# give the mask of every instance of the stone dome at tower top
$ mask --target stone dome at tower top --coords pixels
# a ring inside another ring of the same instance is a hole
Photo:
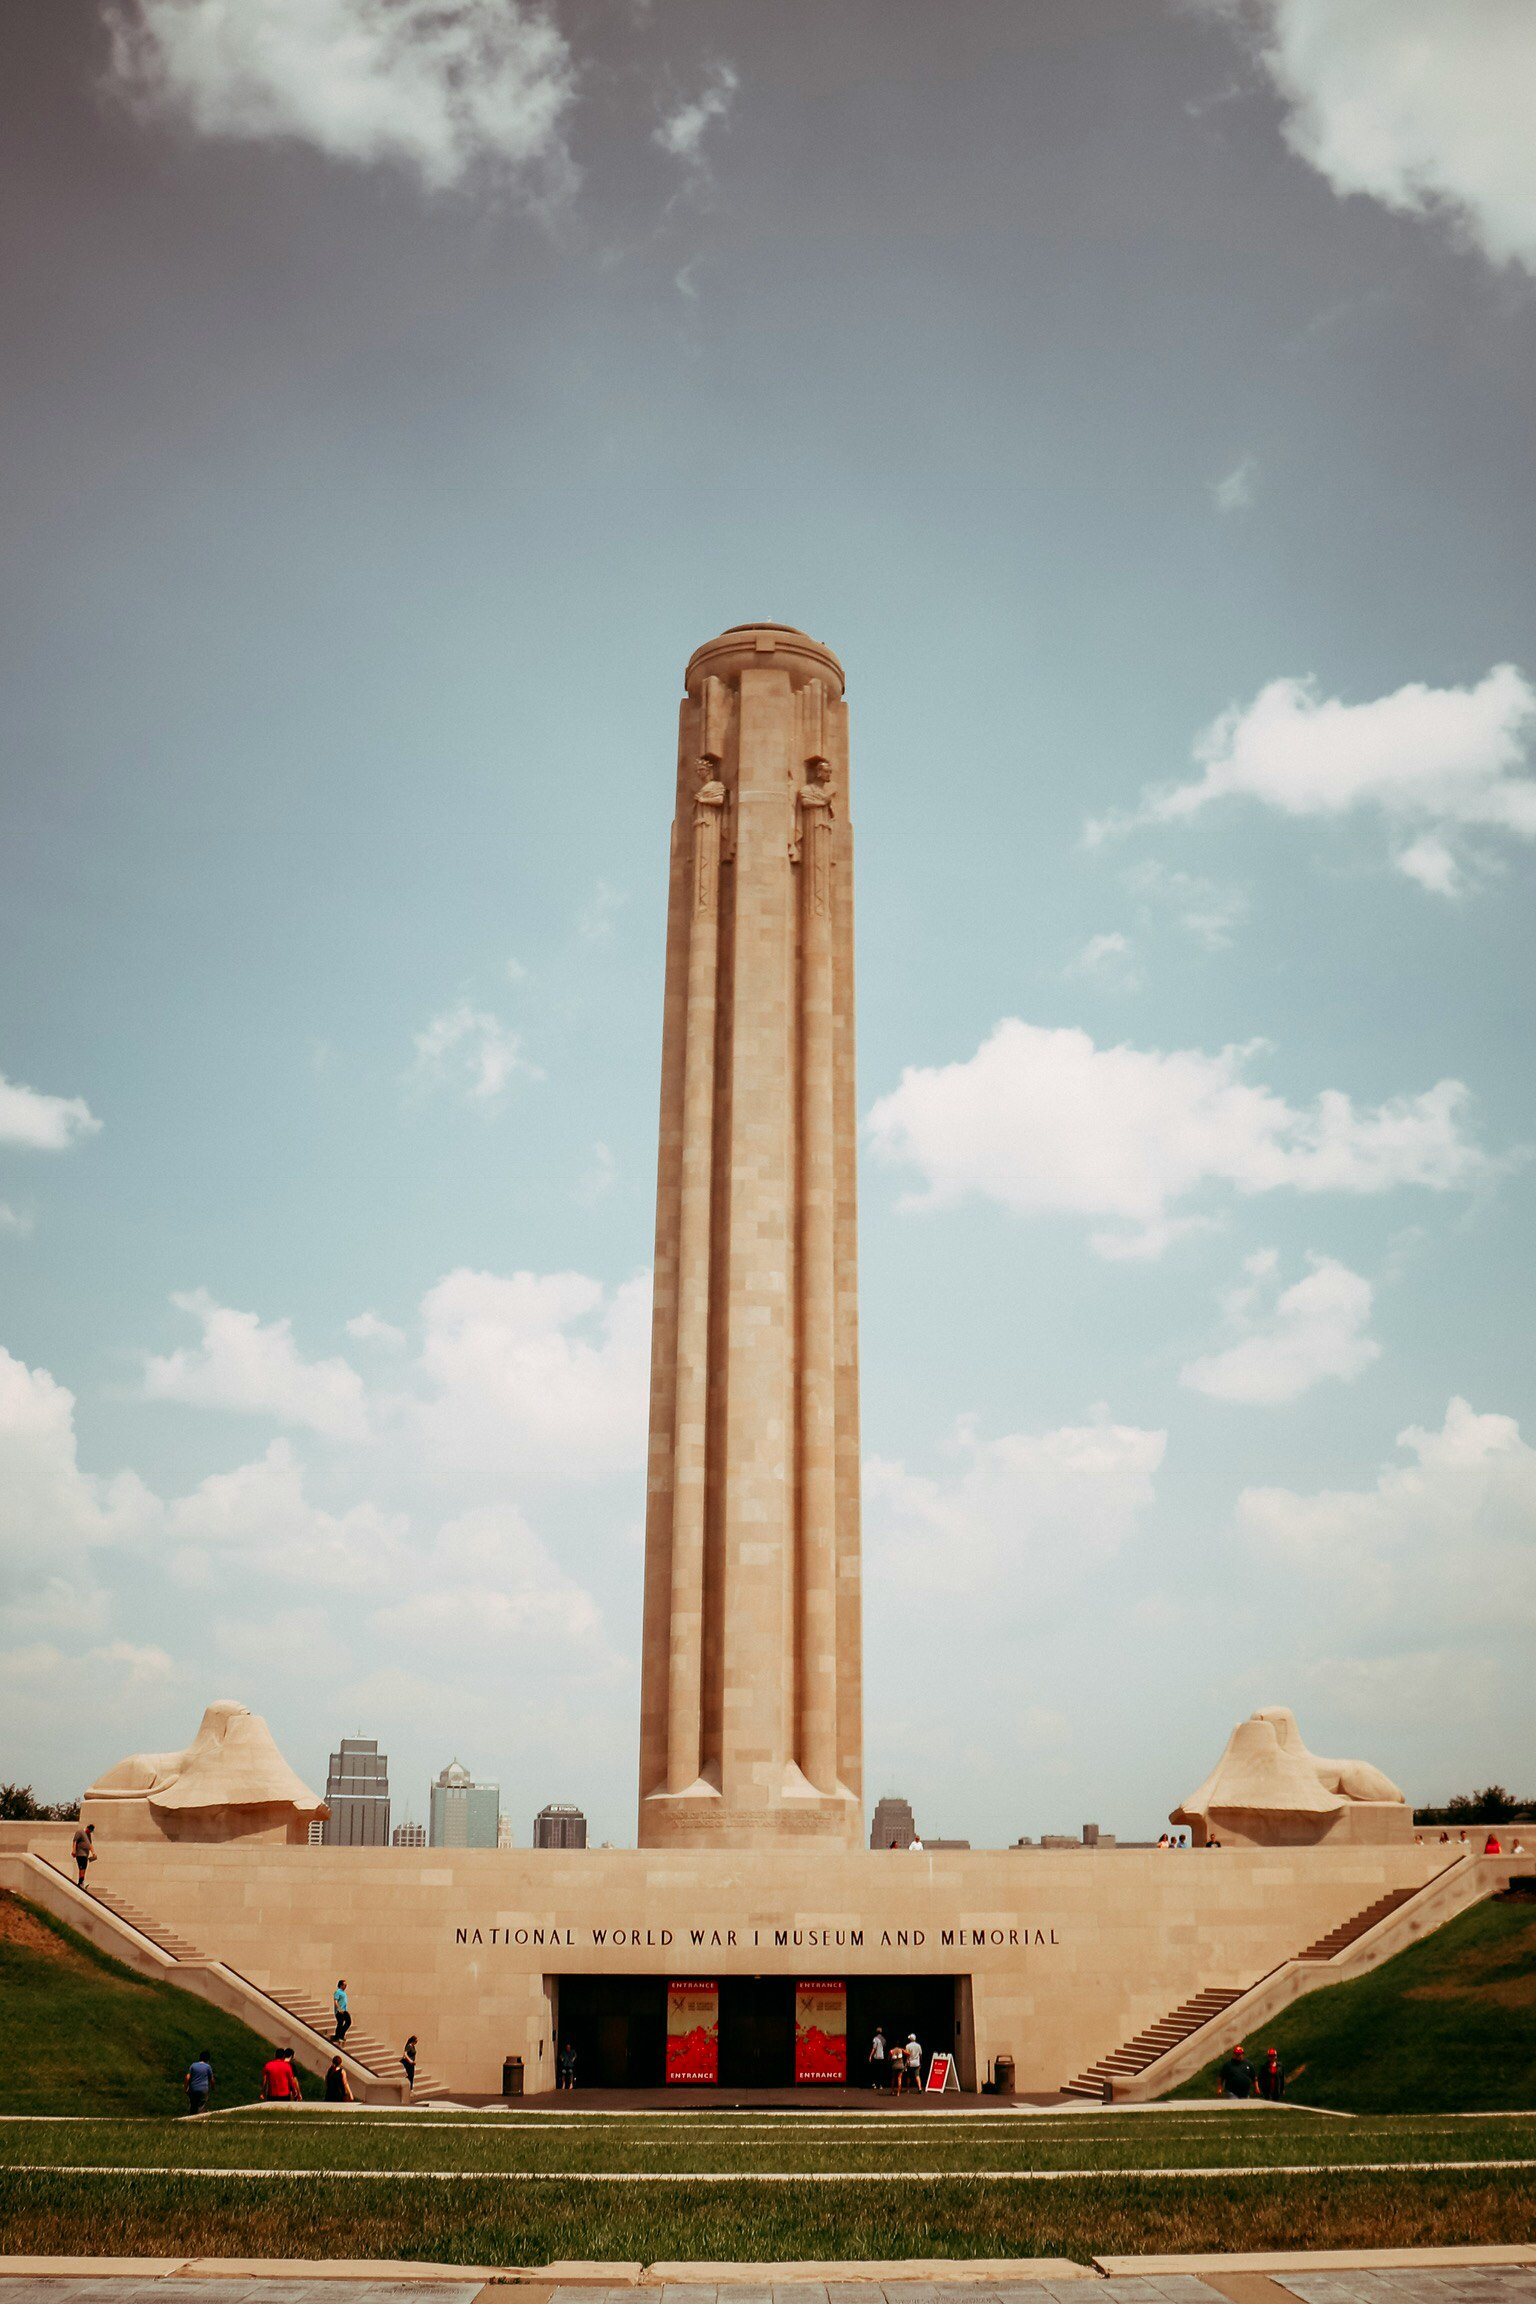
[[[442,1772],[438,1780],[441,1785],[454,1788],[463,1788],[471,1786],[473,1780],[470,1771],[455,1759]]]
[[[732,626],[696,650],[688,663],[684,686],[693,695],[705,677],[712,676],[729,681],[748,669],[786,671],[797,690],[818,679],[840,697],[844,687],[843,667],[831,649],[796,627],[766,620]]]

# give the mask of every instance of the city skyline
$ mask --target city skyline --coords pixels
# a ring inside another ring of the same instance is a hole
[[[471,100],[425,37],[423,0],[389,0],[401,40],[370,43],[363,1],[15,0],[0,18],[5,521],[0,949],[0,1746],[6,1775],[64,1800],[124,1751],[176,1746],[212,1700],[251,1704],[298,1766],[364,1720],[401,1783],[426,1784],[457,1742],[521,1820],[553,1789],[605,1840],[632,1842],[666,846],[682,668],[714,632],[758,615],[812,631],[843,663],[855,735],[866,1778],[980,1847],[1077,1827],[1152,1840],[1240,1717],[1291,1704],[1319,1750],[1363,1752],[1420,1803],[1518,1772],[1536,1724],[1524,1655],[1536,1585],[1536,1360],[1524,1298],[1536,1219],[1536,1088],[1530,1059],[1536,578],[1529,532],[1536,200],[1523,113],[1536,19],[1487,1],[1250,2],[787,0],[771,24],[742,0],[598,11],[440,0],[476,60]]]

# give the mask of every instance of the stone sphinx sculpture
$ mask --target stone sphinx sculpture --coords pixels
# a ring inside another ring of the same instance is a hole
[[[1272,1707],[1258,1710],[1234,1729],[1213,1773],[1170,1817],[1173,1825],[1190,1827],[1194,1845],[1284,1846],[1345,1843],[1375,1845],[1413,1841],[1412,1816],[1401,1790],[1376,1767],[1361,1761],[1324,1759],[1308,1751],[1290,1708]]]
[[[195,1741],[182,1752],[132,1755],[104,1774],[84,1795],[81,1821],[95,1824],[101,1840],[160,1840],[211,1842],[238,1840],[305,1842],[311,1821],[327,1817],[329,1810],[286,1764],[264,1719],[237,1702],[225,1700],[207,1706]]]

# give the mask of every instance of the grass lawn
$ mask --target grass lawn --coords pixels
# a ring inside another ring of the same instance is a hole
[[[1247,2042],[1250,2058],[1272,2043],[1279,2049],[1293,2100],[1360,2113],[1536,2108],[1536,1898],[1514,1896],[1483,1901],[1364,1977],[1317,1991],[1292,2005]],[[1215,2064],[1175,2091],[1175,2097],[1215,2094]]]
[[[496,2183],[470,2176],[415,2187],[377,2178],[348,2182],[35,2174],[0,2174],[0,2250],[42,2254],[72,2251],[321,2258],[339,2255],[530,2266],[563,2257],[771,2260],[921,2256],[1066,2256],[1085,2262],[1093,2253],[1523,2241],[1533,2237],[1530,2174],[1492,2170],[1411,2177],[1324,2173],[1290,2178],[1176,2180],[1128,2177],[1023,2185],[890,2180],[863,2186],[768,2184],[742,2179],[718,2186],[602,2185],[572,2181]]]
[[[222,2101],[249,2104],[266,2047],[258,2036],[171,1986],[140,1979],[18,1899],[0,1896],[0,1975],[8,2052],[0,2076],[0,2252],[365,2257],[529,2265],[560,2257],[761,2259],[1096,2254],[1532,2240],[1536,2220],[1535,2118],[1459,2119],[1428,2110],[1337,2120],[1298,2107],[1037,2114],[990,2106],[961,2114],[673,2112],[610,2118],[558,2108],[469,2113],[245,2109],[181,2119],[181,2077],[196,2048],[212,2050]],[[1315,1995],[1274,2029],[1311,2022],[1321,2047],[1299,2093],[1394,2083],[1393,2102],[1439,2101],[1536,2101],[1536,1910],[1485,1905],[1361,1983]],[[1318,2015],[1374,1993],[1348,2027]]]
[[[42,1911],[0,1890],[0,2004],[4,2010],[5,2057],[0,2064],[0,2112],[170,2114],[184,2109],[183,2076],[199,2049],[209,2049],[218,2079],[214,2102],[253,2097],[268,2047],[242,2023],[170,1985],[142,1979]]]
[[[1536,2123],[1516,2119],[1332,2121],[1303,2112],[986,2117],[904,2122],[898,2115],[809,2119],[677,2114],[637,2117],[239,2113],[197,2121],[0,2121],[0,2250],[46,2254],[85,2245],[99,2253],[388,2257],[527,2266],[562,2256],[737,2258],[1065,2255],[1163,2250],[1530,2240],[1536,2227],[1534,2172],[1514,2163],[1536,2157]]]
[[[36,2123],[0,2120],[0,2169],[26,2166],[162,2170],[387,2171],[409,2175],[517,2176],[888,2175],[894,2178],[1065,2170],[1340,2169],[1460,2162],[1536,2161],[1536,2120],[1328,2119],[1304,2112],[1235,2109],[1229,2113],[1081,2114],[1053,2117],[1018,2112],[905,2121],[898,2115],[764,2118],[673,2113],[610,2119],[553,2115],[296,2113],[279,2108],[208,2119],[156,2122],[91,2119]]]

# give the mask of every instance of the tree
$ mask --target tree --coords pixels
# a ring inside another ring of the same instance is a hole
[[[40,1803],[35,1797],[31,1786],[6,1782],[0,1784],[0,1821],[73,1821],[79,1819],[80,1801],[52,1804]]]
[[[1463,1826],[1471,1824],[1500,1824],[1518,1821],[1536,1820],[1536,1802],[1518,1800],[1501,1785],[1493,1784],[1471,1793],[1453,1796],[1444,1807],[1417,1808],[1414,1812],[1415,1823]]]

